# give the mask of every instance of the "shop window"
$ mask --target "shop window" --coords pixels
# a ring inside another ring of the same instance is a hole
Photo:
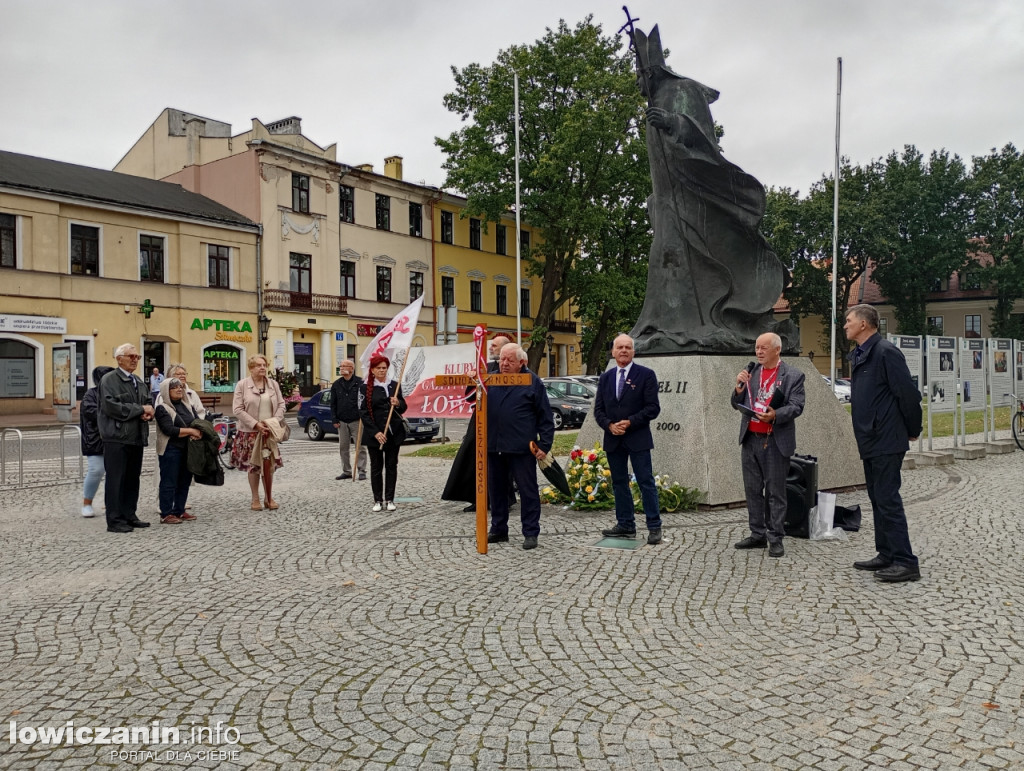
[[[236,384],[241,378],[241,367],[242,351],[233,345],[225,344],[216,344],[206,347],[203,351],[203,381],[202,390],[207,393],[215,393],[232,392]]]
[[[7,339],[0,339],[0,398],[36,398],[36,359],[37,351],[33,346],[19,341]]]

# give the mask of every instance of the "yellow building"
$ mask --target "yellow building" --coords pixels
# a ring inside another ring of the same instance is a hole
[[[380,327],[407,305],[417,290],[426,294],[418,338],[424,345],[432,341],[433,292],[430,283],[429,203],[436,191],[401,181],[401,158],[388,159],[384,175],[374,174],[371,167],[353,168],[337,162],[335,144],[324,149],[301,134],[301,119],[294,117],[266,124],[254,119],[250,130],[232,137],[230,124],[166,108],[117,165],[117,171],[174,182],[214,199],[263,225],[263,236],[259,267],[261,313],[270,319],[267,351],[274,367],[299,370],[300,391],[305,397],[336,376],[338,363],[345,358],[357,359]],[[419,209],[419,225],[412,215]]]
[[[245,359],[256,352],[258,342],[256,257],[259,246],[259,227],[247,218],[214,201],[171,184],[8,152],[0,152],[0,414],[52,412],[53,347],[71,345],[76,400],[91,386],[91,370],[98,365],[113,365],[112,351],[123,342],[134,343],[143,355],[138,374],[147,375],[155,365],[162,373],[170,363],[184,361],[196,390],[227,391],[245,370]]]
[[[433,238],[434,242],[438,306],[458,308],[458,342],[471,342],[474,326],[485,323],[490,333],[502,333],[515,340],[517,336],[517,303],[521,314],[523,345],[528,348],[541,293],[540,278],[527,274],[526,255],[539,243],[537,230],[521,222],[521,274],[517,285],[516,252],[516,227],[514,214],[505,215],[500,222],[487,222],[463,215],[467,199],[445,192],[437,204]],[[583,365],[579,331],[567,303],[560,308],[546,338],[545,355],[540,374],[544,376],[581,374]]]

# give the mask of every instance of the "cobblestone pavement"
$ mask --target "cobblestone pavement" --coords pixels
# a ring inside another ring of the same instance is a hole
[[[402,457],[398,495],[423,499],[401,504],[394,514],[371,514],[368,483],[337,482],[337,444],[296,439],[286,447],[286,467],[277,475],[278,512],[251,513],[244,475],[232,471],[224,488],[193,488],[195,522],[173,527],[156,524],[154,474],[144,477],[144,515],[155,526],[129,535],[106,534],[102,518],[81,519],[77,484],[0,492],[0,716],[0,766],[15,768],[305,768],[864,769],[1024,769],[1024,572],[1021,568],[1024,452],[906,472],[904,492],[924,578],[918,583],[882,586],[850,564],[874,554],[870,521],[846,542],[788,541],[784,559],[731,548],[745,532],[744,510],[666,515],[666,544],[630,552],[590,548],[612,516],[544,508],[539,550],[523,552],[518,538],[477,555],[471,515],[438,500],[448,461]],[[180,727],[180,744],[44,745],[37,729],[65,727],[68,720],[80,729]],[[840,495],[842,504],[868,504],[863,491]]]

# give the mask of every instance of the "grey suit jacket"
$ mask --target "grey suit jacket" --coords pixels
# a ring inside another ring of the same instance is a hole
[[[796,437],[795,420],[803,411],[805,403],[804,374],[798,370],[788,366],[784,361],[780,363],[772,405],[776,413],[776,417],[772,430],[778,448],[783,455],[792,456],[796,450]],[[731,401],[734,407],[740,403],[752,408],[749,402],[749,389],[745,388],[739,395],[733,387]],[[739,441],[741,445],[747,433],[750,421],[749,416],[741,414]],[[751,373],[751,382],[759,382],[762,366],[758,364]]]

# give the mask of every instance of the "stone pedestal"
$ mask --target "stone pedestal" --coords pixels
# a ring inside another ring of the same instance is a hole
[[[652,425],[655,444],[653,459],[655,473],[668,474],[672,480],[707,492],[707,503],[713,505],[745,502],[742,478],[739,439],[740,414],[731,407],[730,396],[738,373],[754,357],[722,355],[679,355],[673,356],[637,357],[637,362],[654,370],[659,376],[661,413]],[[864,484],[863,468],[858,454],[849,413],[837,399],[808,358],[783,358],[787,364],[805,373],[806,406],[796,423],[798,453],[818,457],[819,490]],[[591,413],[579,434],[579,444],[586,449],[604,438]]]

